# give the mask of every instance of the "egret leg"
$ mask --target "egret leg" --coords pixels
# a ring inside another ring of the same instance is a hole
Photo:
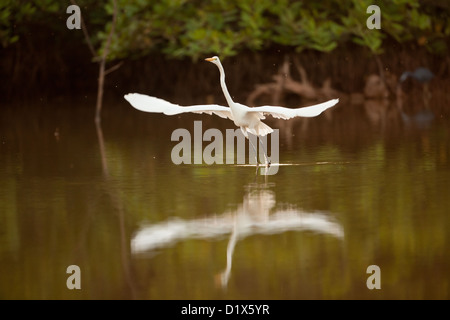
[[[258,138],[258,139],[264,152],[265,162],[266,167],[268,167],[272,164],[271,163],[270,159],[269,159],[265,148],[263,143],[259,137]]]
[[[249,142],[253,148],[255,152],[256,165],[258,168],[259,164],[258,159],[258,155],[257,150],[255,146],[252,142],[250,138],[247,135],[247,138]]]

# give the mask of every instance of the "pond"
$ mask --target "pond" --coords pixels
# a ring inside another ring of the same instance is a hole
[[[108,101],[104,107],[102,128],[94,126],[92,104],[80,102],[64,103],[45,103],[41,101],[23,106],[3,106],[0,125],[0,299],[450,299],[450,257],[448,253],[450,217],[450,126],[447,118],[439,114],[406,114],[393,104],[380,106],[374,101],[359,105],[339,104],[317,118],[284,121],[267,119],[266,123],[279,131],[279,164],[275,174],[266,175],[254,166],[232,164],[174,164],[170,155],[178,142],[170,138],[175,129],[183,128],[194,135],[194,121],[201,121],[203,133],[210,127],[224,132],[235,128],[232,122],[215,116],[203,115],[166,116],[139,112],[123,101]],[[79,266],[79,278],[73,278],[68,266]],[[80,289],[69,289],[68,285],[78,282]],[[211,142],[203,141],[203,151]],[[368,288],[375,283],[381,288]]]

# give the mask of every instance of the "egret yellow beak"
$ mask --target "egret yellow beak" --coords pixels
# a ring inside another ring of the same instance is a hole
[[[206,58],[205,61],[207,61],[211,62],[215,60],[214,58]]]

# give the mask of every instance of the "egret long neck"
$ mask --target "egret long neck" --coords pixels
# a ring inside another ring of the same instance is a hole
[[[220,73],[220,83],[225,97],[229,106],[232,107],[232,106],[234,103],[234,102],[231,97],[226,86],[225,79],[225,72],[220,62],[217,66],[218,66]]]

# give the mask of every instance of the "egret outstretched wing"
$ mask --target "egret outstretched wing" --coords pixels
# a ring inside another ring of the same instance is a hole
[[[135,108],[141,111],[148,112],[158,113],[162,113],[168,115],[174,115],[187,112],[200,113],[215,114],[220,117],[225,118],[229,118],[230,120],[234,120],[230,108],[223,106],[211,104],[207,105],[182,106],[168,102],[168,101],[158,98],[142,94],[135,93],[131,93],[124,96],[125,99]]]
[[[274,106],[264,106],[251,108],[251,112],[261,112],[265,115],[269,114],[273,117],[287,120],[294,117],[313,117],[317,116],[327,109],[333,106],[339,102],[339,99],[334,99],[315,105],[306,107],[298,108],[293,109],[289,108]]]
[[[134,108],[145,112],[162,113],[168,115],[173,115],[187,112],[200,113],[215,114],[223,118],[227,118],[233,121],[236,126],[240,127],[243,134],[248,138],[248,133],[258,136],[265,136],[273,132],[274,130],[260,120],[265,120],[265,115],[270,115],[275,118],[285,119],[286,120],[295,117],[313,117],[317,116],[327,109],[338,103],[339,99],[335,99],[312,106],[294,109],[274,106],[264,106],[251,108],[247,106],[234,102],[225,84],[225,73],[221,63],[219,57],[215,56],[204,60],[215,64],[218,68],[220,73],[220,85],[230,108],[214,104],[206,105],[182,106],[168,102],[162,99],[141,94],[134,93],[123,96]],[[266,152],[264,151],[265,155],[266,165],[270,165]]]

